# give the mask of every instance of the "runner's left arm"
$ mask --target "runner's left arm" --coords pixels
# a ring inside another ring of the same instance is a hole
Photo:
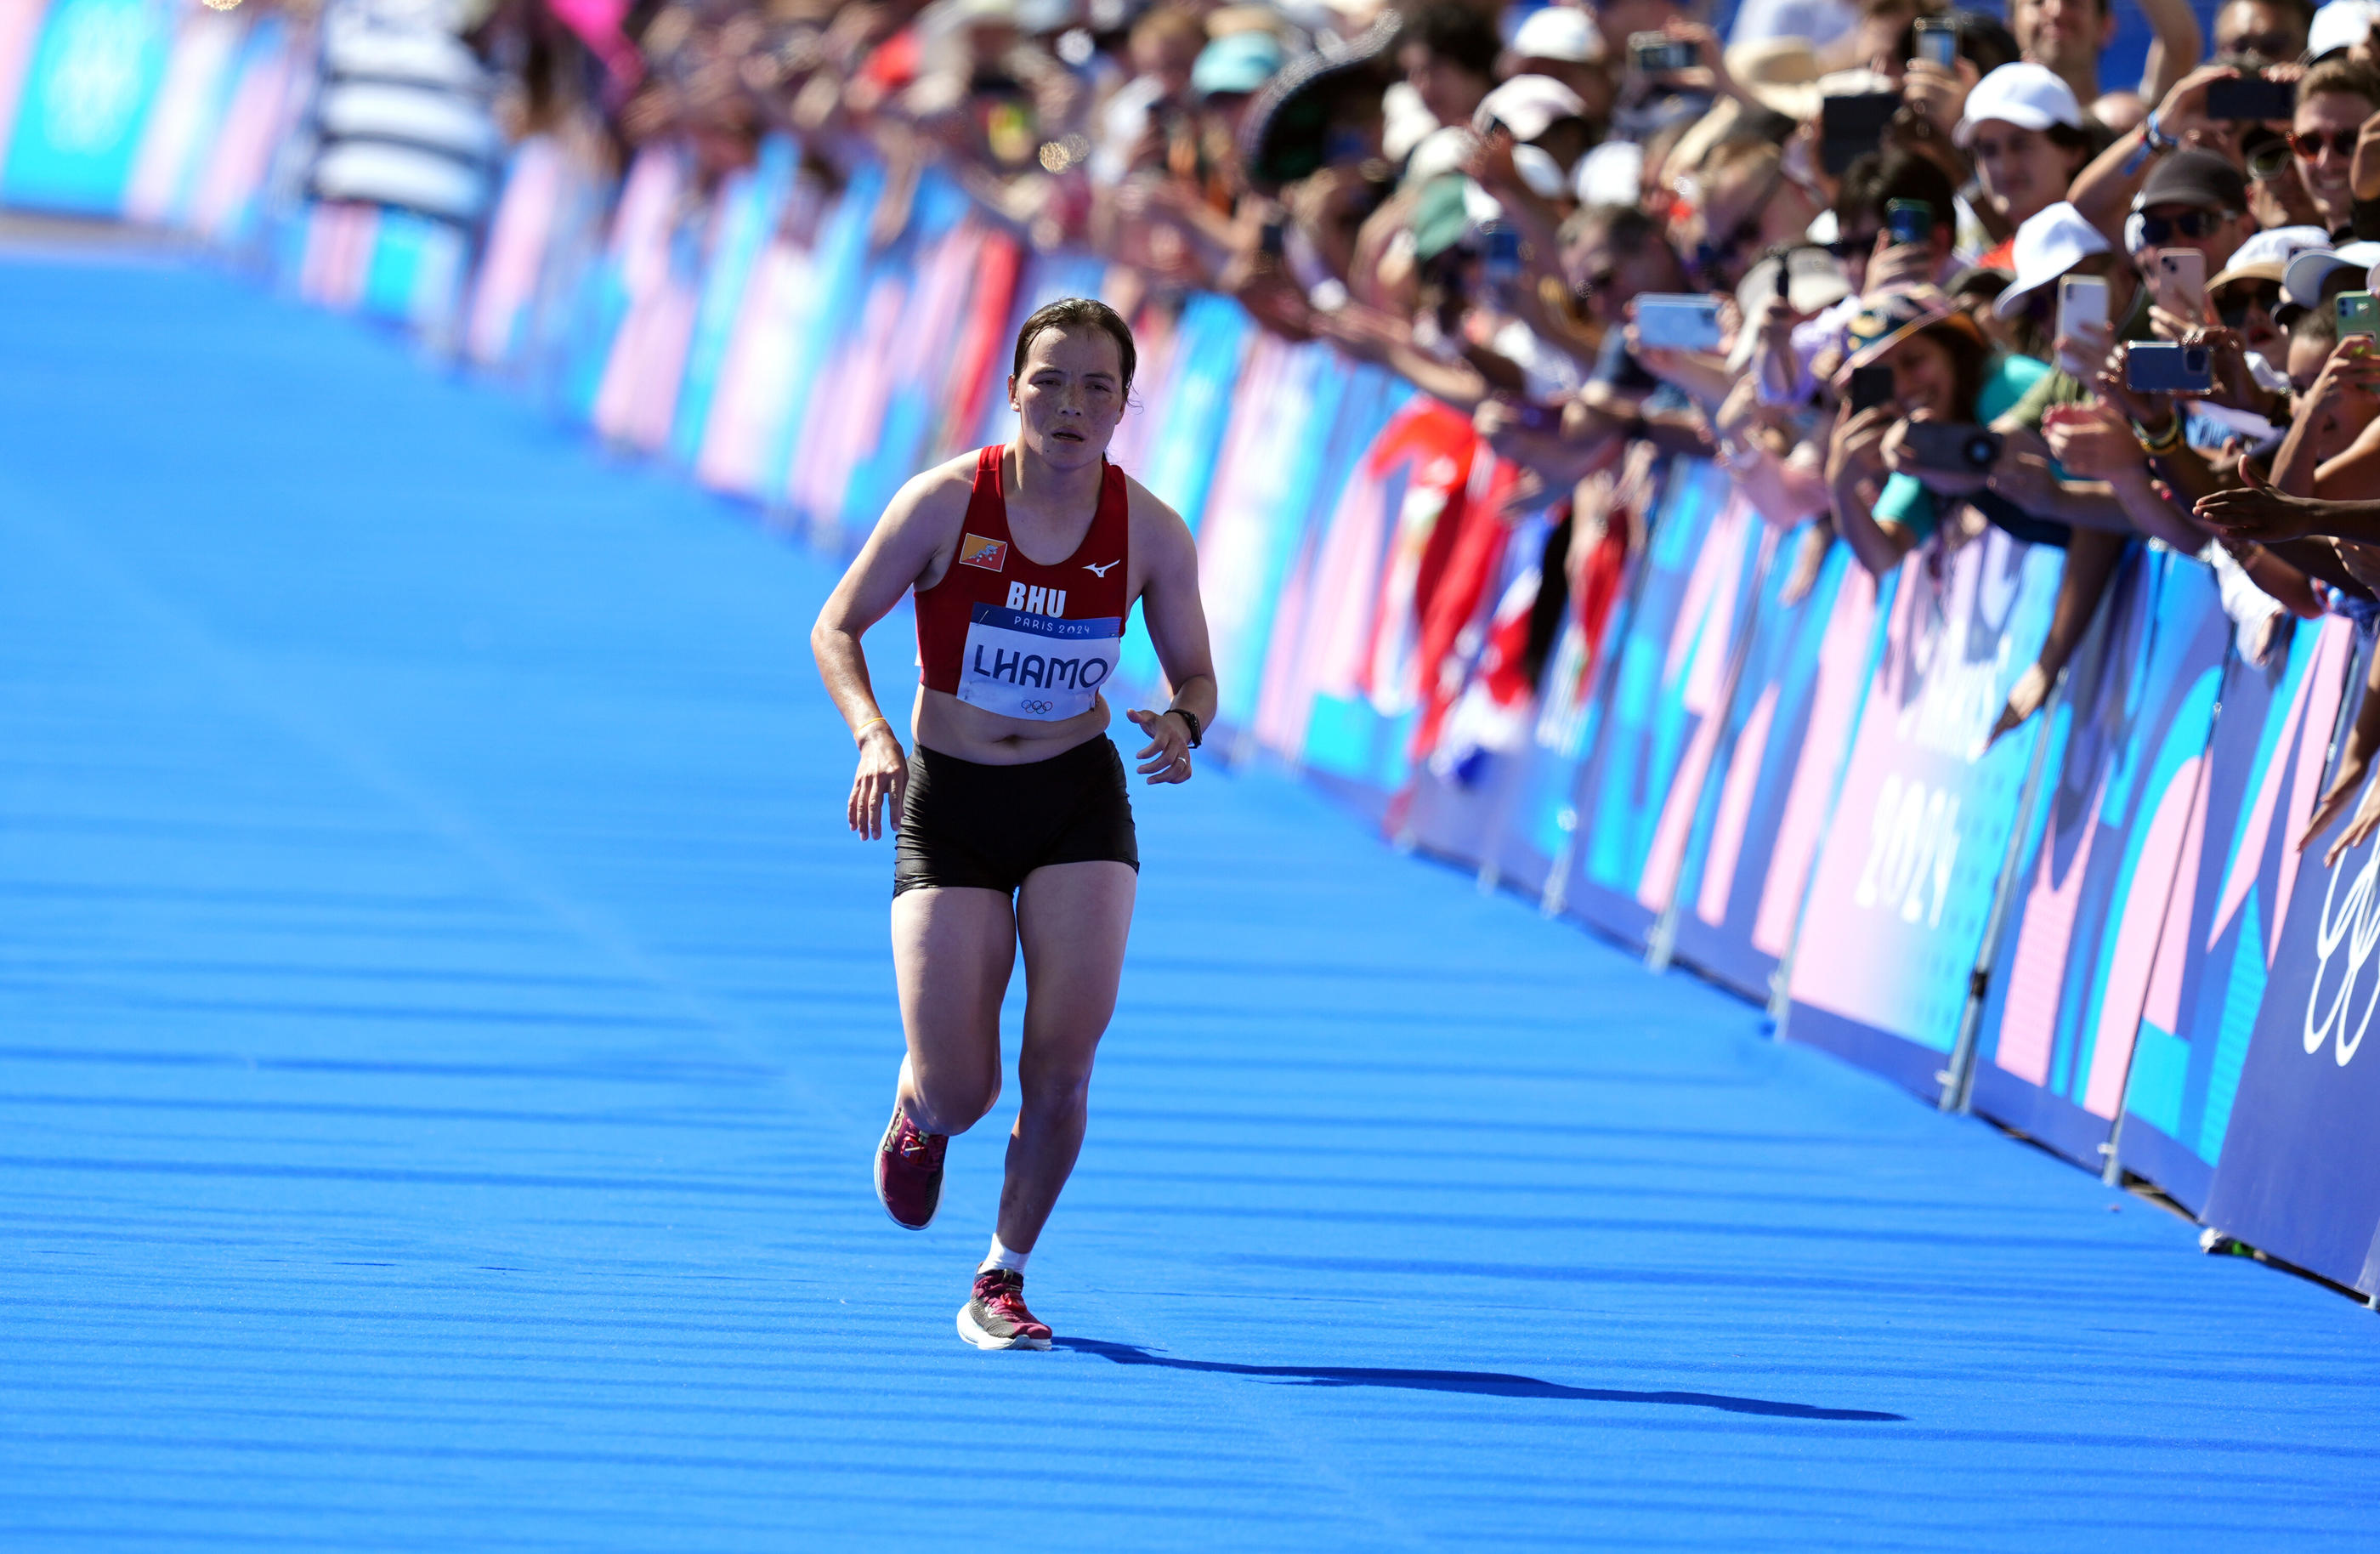
[[[1148,735],[1151,743],[1137,752],[1138,769],[1152,783],[1181,783],[1191,777],[1190,724],[1176,712],[1187,711],[1202,731],[1211,727],[1220,701],[1200,591],[1196,542],[1182,518],[1135,482],[1134,505],[1142,514],[1131,536],[1136,560],[1143,569],[1140,599],[1144,620],[1173,697],[1164,711],[1129,710],[1126,715]]]

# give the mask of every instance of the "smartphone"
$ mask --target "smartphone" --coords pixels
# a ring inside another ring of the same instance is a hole
[[[2334,299],[2338,335],[2343,338],[2352,334],[2369,337],[2380,335],[2380,311],[2375,311],[2374,295],[2367,290],[2339,293]]]
[[[1718,297],[1694,294],[1647,294],[1637,297],[1635,321],[1641,344],[1645,346],[1708,351],[1717,349],[1722,338]]]
[[[1521,239],[1517,228],[1497,224],[1484,228],[1483,277],[1492,285],[1508,286],[1517,282],[1521,274]]]
[[[1286,222],[1280,217],[1264,221],[1259,230],[1258,250],[1261,254],[1277,259],[1285,255]]]
[[[2077,325],[2099,329],[2107,328],[2109,317],[2109,295],[2107,283],[2103,277],[2069,275],[2061,278],[2059,285],[2057,328],[2058,335],[2071,337],[2077,334]]]
[[[1893,402],[1895,389],[1893,370],[1889,366],[1878,364],[1856,369],[1852,371],[1850,385],[1850,408],[1855,414]]]
[[[2155,297],[2165,309],[2196,323],[2205,319],[2205,259],[2203,252],[2197,249],[2171,248],[2150,250],[2152,288]]]
[[[1920,464],[1930,468],[1981,472],[1992,469],[2000,455],[2004,440],[2001,435],[1977,425],[1917,421],[1910,423],[1905,433],[1909,447]]]
[[[1697,61],[1694,44],[1657,31],[1642,31],[1630,34],[1629,44],[1631,65],[1637,72],[1649,76],[1668,74],[1693,67]]]
[[[1921,200],[1893,200],[1886,206],[1886,226],[1896,245],[1925,245],[1930,241],[1934,222],[1934,213],[1930,203]]]
[[[2286,121],[2294,114],[2294,87],[2289,83],[2248,75],[2234,79],[2216,79],[2207,85],[2205,100],[2207,116],[2216,120],[2247,121]]]
[[[1879,149],[1886,131],[1903,102],[1898,93],[1863,93],[1822,98],[1820,151],[1822,166],[1828,175],[1838,176],[1861,155]]]
[[[2149,393],[2205,393],[2212,389],[2211,354],[2207,346],[2161,342],[2133,343],[2126,353],[2125,382],[2131,391]]]
[[[1914,58],[1931,63],[1946,69],[1954,69],[1958,50],[1958,28],[1954,22],[1935,18],[1921,18],[1914,23]]]

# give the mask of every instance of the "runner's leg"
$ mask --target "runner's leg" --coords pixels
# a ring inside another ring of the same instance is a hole
[[[1019,1253],[1031,1251],[1075,1164],[1084,1136],[1087,1088],[1097,1046],[1113,1013],[1136,891],[1136,874],[1129,865],[1111,860],[1050,865],[1028,874],[1020,893],[1016,918],[1026,967],[1028,998],[1019,1063],[1021,1106],[1008,1150],[997,1229],[1002,1244]]]
[[[995,890],[963,887],[927,887],[904,892],[892,902],[892,936],[906,1050],[899,1091],[900,1105],[921,1132],[946,1135],[964,1133],[991,1109],[1001,1090],[1000,1008],[1016,955],[1016,917],[1008,896]]]

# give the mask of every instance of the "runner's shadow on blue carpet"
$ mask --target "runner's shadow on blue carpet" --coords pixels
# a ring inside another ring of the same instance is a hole
[[[1326,1387],[1373,1387],[1499,1396],[1694,1407],[1787,1418],[1864,1422],[1907,1422],[1907,1416],[1887,1412],[1828,1408],[1773,1400],[1686,1391],[1646,1391],[1572,1387],[1511,1374],[1444,1370],[1331,1366],[1313,1367],[1258,1366],[1181,1359],[1135,1345],[1090,1339],[1060,1337],[1052,1340],[1053,1348],[1098,1355],[1122,1365],[1251,1377],[1281,1383]]]

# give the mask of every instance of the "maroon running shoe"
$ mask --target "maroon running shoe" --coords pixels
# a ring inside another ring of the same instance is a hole
[[[972,1297],[957,1315],[957,1329],[963,1340],[983,1350],[1031,1349],[1047,1351],[1051,1346],[1051,1329],[1033,1317],[1023,1301],[1024,1273],[1017,1269],[993,1269],[981,1271],[975,1281]]]
[[[898,1103],[876,1157],[875,1184],[880,1199],[892,1220],[907,1229],[922,1230],[930,1224],[938,1209],[943,1178],[948,1135],[924,1133],[914,1127]]]

